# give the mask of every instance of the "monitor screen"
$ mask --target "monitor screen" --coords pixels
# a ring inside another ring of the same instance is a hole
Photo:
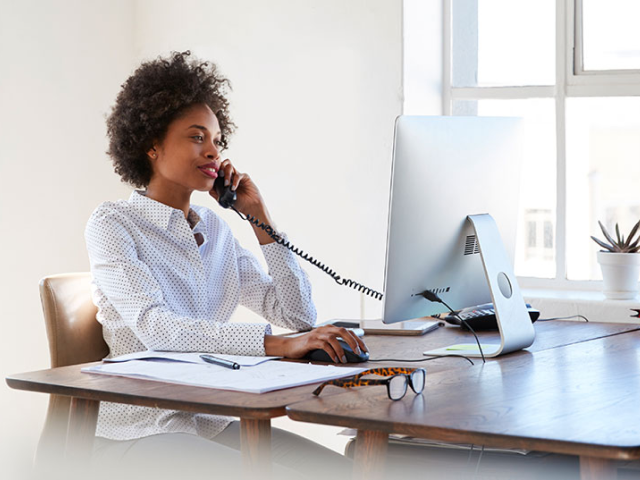
[[[436,292],[452,308],[459,309],[492,301],[474,230],[466,216],[480,214],[490,214],[496,223],[512,265],[514,256],[521,160],[521,120],[513,118],[400,116],[396,121],[395,130],[385,274],[383,322],[392,323],[445,312],[443,304],[430,302],[417,294],[425,290]]]

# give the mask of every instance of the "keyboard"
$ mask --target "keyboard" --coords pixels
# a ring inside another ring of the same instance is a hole
[[[464,330],[470,331],[465,324],[460,322],[459,316],[463,320],[475,331],[497,330],[498,329],[495,311],[492,303],[466,308],[462,310],[456,311],[457,316],[450,313],[436,315],[436,317],[444,320],[448,323],[454,325],[459,325]],[[540,316],[540,311],[535,309],[531,305],[526,304],[527,310],[533,324]]]

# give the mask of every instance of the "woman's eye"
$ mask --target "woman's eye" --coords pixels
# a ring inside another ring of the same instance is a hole
[[[216,146],[221,147],[223,146],[223,142],[220,140],[216,140],[215,142]]]
[[[196,135],[196,136],[191,137],[199,141],[203,141],[204,139],[204,137],[200,135]]]

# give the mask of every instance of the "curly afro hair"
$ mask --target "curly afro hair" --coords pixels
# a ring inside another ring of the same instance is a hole
[[[152,174],[152,166],[146,154],[154,144],[163,140],[172,121],[180,116],[183,111],[196,104],[207,104],[217,117],[221,131],[221,143],[223,149],[227,147],[228,141],[235,128],[228,114],[229,103],[225,96],[231,86],[228,80],[219,74],[215,65],[208,62],[201,62],[194,58],[190,58],[191,51],[181,52],[172,52],[169,58],[159,58],[142,64],[124,83],[113,108],[107,119],[107,132],[109,139],[109,149],[107,153],[113,160],[115,172],[120,175],[122,181],[137,187],[145,187],[149,184]]]

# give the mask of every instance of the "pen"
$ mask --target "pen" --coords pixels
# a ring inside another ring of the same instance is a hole
[[[237,363],[226,359],[218,358],[208,354],[200,354],[200,358],[206,362],[209,363],[227,368],[236,370],[240,369],[240,365]]]

